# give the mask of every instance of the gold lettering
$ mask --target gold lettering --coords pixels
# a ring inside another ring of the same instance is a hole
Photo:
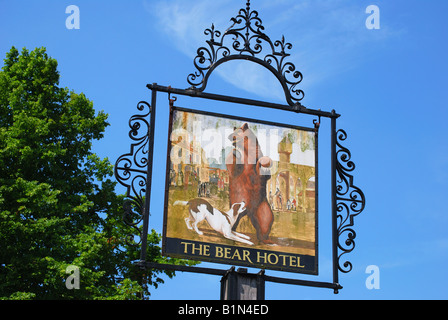
[[[240,250],[236,249],[232,257],[232,259],[235,259],[235,257],[239,260],[241,260],[241,255],[240,257],[239,251]]]
[[[259,251],[257,251],[257,263],[266,263],[267,258],[267,254],[265,253],[263,253],[263,256],[261,256]],[[261,258],[265,259],[264,260],[264,262],[261,262]]]
[[[197,245],[200,247],[195,247],[197,246],[193,243],[191,244],[192,246],[191,253],[194,254],[195,254],[195,250],[196,251],[200,252],[197,254],[202,255],[202,244]]]
[[[268,255],[268,259],[269,263],[274,265],[278,263],[278,256],[276,254],[272,253]],[[272,255],[275,259],[273,262],[271,259]]]
[[[293,256],[290,256],[290,264],[288,264],[292,267],[295,267],[296,266],[296,262],[297,258]]]
[[[247,250],[243,250],[243,260],[246,260],[250,262],[251,263],[253,263],[250,258],[250,256],[249,258],[250,252]]]
[[[286,255],[282,255],[282,254],[278,256],[282,258],[282,265],[285,266],[286,264],[286,258],[289,256]]]
[[[204,245],[203,248],[203,255],[206,256],[210,256],[210,245]]]
[[[184,245],[184,253],[187,253],[187,247],[189,243],[185,242],[181,242],[181,245]]]
[[[188,254],[189,252],[188,253],[189,249],[191,254],[195,254],[207,256],[210,256],[210,245],[201,244],[197,244],[185,242],[181,242],[181,244],[183,247],[183,252],[184,254]]]
[[[263,264],[277,265],[300,268],[305,268],[306,266],[301,264],[300,258],[302,257],[290,255],[256,251],[256,263]],[[245,249],[228,247],[214,246],[215,250],[214,257],[242,261],[246,261],[252,264],[254,263],[251,258],[251,252]],[[181,246],[183,246],[183,252],[186,253],[196,254],[206,256],[211,256],[211,249],[210,245],[204,244],[198,244],[185,242],[181,242]]]
[[[226,259],[230,259],[230,252],[231,248],[226,247],[225,249],[224,247],[224,256]]]
[[[297,260],[298,260],[297,267],[301,268],[305,268],[305,266],[301,265],[300,264],[300,257],[298,257]]]
[[[216,248],[215,257],[222,258],[223,256],[223,248],[218,246],[216,246]]]

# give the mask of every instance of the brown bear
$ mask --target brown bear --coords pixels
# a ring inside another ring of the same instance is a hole
[[[272,165],[272,160],[268,157],[263,155],[256,136],[246,123],[234,131],[228,138],[233,142],[234,150],[228,154],[226,161],[226,165],[229,175],[229,198],[230,204],[241,202],[246,202],[246,211],[240,215],[233,227],[234,232],[235,231],[241,218],[247,215],[254,227],[259,241],[266,244],[272,244],[269,235],[274,220],[274,216],[266,196],[266,186],[267,182],[270,178],[270,168]]]

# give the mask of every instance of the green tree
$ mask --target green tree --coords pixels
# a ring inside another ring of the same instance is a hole
[[[92,141],[101,139],[107,126],[107,115],[101,111],[96,114],[92,103],[84,95],[59,87],[59,74],[56,60],[47,55],[45,48],[38,48],[31,52],[25,49],[20,53],[14,46],[7,55],[0,76],[0,299],[138,299],[150,296],[149,289],[163,282],[158,271],[147,272],[144,276],[139,268],[131,263],[139,258],[139,248],[127,244],[125,235],[133,232],[121,222],[124,196],[116,195],[114,191],[116,182],[112,181],[113,167],[107,159],[101,159],[91,151]],[[153,230],[148,237],[148,259],[163,263],[168,260],[160,255],[160,235]],[[65,283],[68,276],[66,270],[69,265],[78,266],[80,274],[80,289],[67,290]],[[170,263],[184,264],[188,261],[171,259]],[[174,272],[165,272],[170,278],[174,276]]]

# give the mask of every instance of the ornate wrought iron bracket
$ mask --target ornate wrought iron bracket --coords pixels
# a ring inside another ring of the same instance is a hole
[[[336,145],[338,149],[336,153],[337,160],[336,164],[337,184],[336,191],[338,227],[337,226],[338,242],[338,247],[341,252],[338,256],[338,269],[345,274],[352,270],[352,264],[348,261],[341,263],[342,256],[353,251],[355,244],[356,233],[353,228],[354,224],[354,218],[364,210],[365,206],[365,197],[360,188],[356,187],[353,183],[353,175],[349,174],[355,169],[355,165],[351,159],[351,154],[349,150],[341,145],[341,142],[346,140],[347,136],[345,130],[339,129],[336,134]]]
[[[141,224],[144,214],[144,198],[146,193],[147,177],[149,134],[150,125],[147,119],[151,112],[150,104],[144,101],[140,101],[136,107],[142,113],[131,116],[129,123],[130,130],[129,136],[134,143],[131,144],[130,152],[119,157],[116,162],[115,167],[115,177],[120,184],[126,187],[126,194],[127,200],[124,206],[124,214],[123,219],[126,224],[134,228],[141,239]],[[134,236],[130,234],[129,238],[134,240]],[[137,243],[140,244],[141,240]]]
[[[333,224],[333,274],[334,282],[338,284],[338,272],[347,273],[351,271],[353,267],[351,262],[341,258],[347,254],[353,251],[355,247],[355,243],[356,233],[354,229],[354,218],[364,210],[365,206],[365,197],[360,188],[354,185],[352,172],[354,171],[355,165],[351,158],[351,153],[348,148],[344,147],[341,143],[347,139],[347,135],[344,130],[340,129],[336,131],[336,119],[332,117],[332,152],[332,202]]]
[[[261,20],[258,16],[258,12],[250,9],[250,1],[247,0],[246,7],[241,9],[236,17],[231,18],[232,25],[221,35],[220,31],[216,30],[213,23],[210,29],[205,29],[204,34],[211,37],[207,41],[208,47],[200,47],[197,51],[197,55],[193,61],[197,71],[188,75],[187,80],[192,87],[190,88],[202,92],[206,87],[209,76],[218,66],[228,61],[235,60],[248,60],[259,64],[263,66],[273,73],[279,81],[284,91],[287,102],[296,112],[304,107],[299,103],[304,97],[304,92],[297,87],[301,82],[303,78],[302,73],[296,69],[294,64],[285,60],[291,55],[286,52],[292,48],[292,44],[285,41],[284,36],[279,40],[273,42],[264,32],[264,27]],[[229,37],[232,42],[227,44]],[[264,50],[263,46],[269,48]]]
[[[144,259],[146,255],[146,247],[148,224],[151,185],[154,126],[155,122],[155,107],[156,93],[153,91],[152,101],[152,105],[145,101],[140,101],[137,105],[137,109],[141,112],[132,116],[129,121],[129,136],[134,143],[131,143],[130,152],[122,155],[117,159],[114,170],[117,181],[122,185],[126,187],[126,198],[124,206],[123,222],[134,230],[134,233],[127,236],[127,243],[133,245],[142,245],[141,257]],[[139,240],[134,239],[136,234]]]

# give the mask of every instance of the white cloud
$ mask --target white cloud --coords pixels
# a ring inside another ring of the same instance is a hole
[[[173,42],[177,49],[189,56],[194,57],[198,48],[204,44],[207,37],[204,33],[205,28],[210,28],[212,23],[218,24],[223,22],[227,23],[228,19],[233,15],[231,8],[227,5],[228,1],[218,0],[210,1],[200,0],[196,1],[168,0],[151,1],[145,0],[144,5],[146,11],[155,17],[157,24],[161,31],[167,35]],[[227,17],[224,20],[223,16]]]
[[[252,9],[257,10],[265,28],[265,32],[273,42],[285,35],[286,41],[294,44],[289,59],[305,76],[301,86],[304,91],[322,81],[335,76],[357,66],[363,59],[364,45],[372,41],[379,42],[398,34],[384,26],[375,34],[365,28],[365,8],[363,4],[347,0],[303,0],[299,2],[292,0],[271,1],[261,0],[252,4]],[[194,59],[200,46],[206,46],[207,37],[203,31],[214,23],[216,29],[223,32],[231,25],[229,19],[235,16],[243,5],[241,1],[207,0],[186,1],[176,0],[144,1],[145,8],[154,16],[159,27],[173,42],[177,49]],[[219,76],[233,85],[264,97],[284,101],[283,91],[275,77],[266,76],[266,71],[260,65],[239,61],[220,66],[215,70]]]
[[[237,87],[242,88],[248,92],[260,95],[265,98],[270,98],[279,101],[284,101],[284,92],[279,82],[272,73],[259,65],[248,61],[232,61],[218,67],[216,71],[223,79]]]

